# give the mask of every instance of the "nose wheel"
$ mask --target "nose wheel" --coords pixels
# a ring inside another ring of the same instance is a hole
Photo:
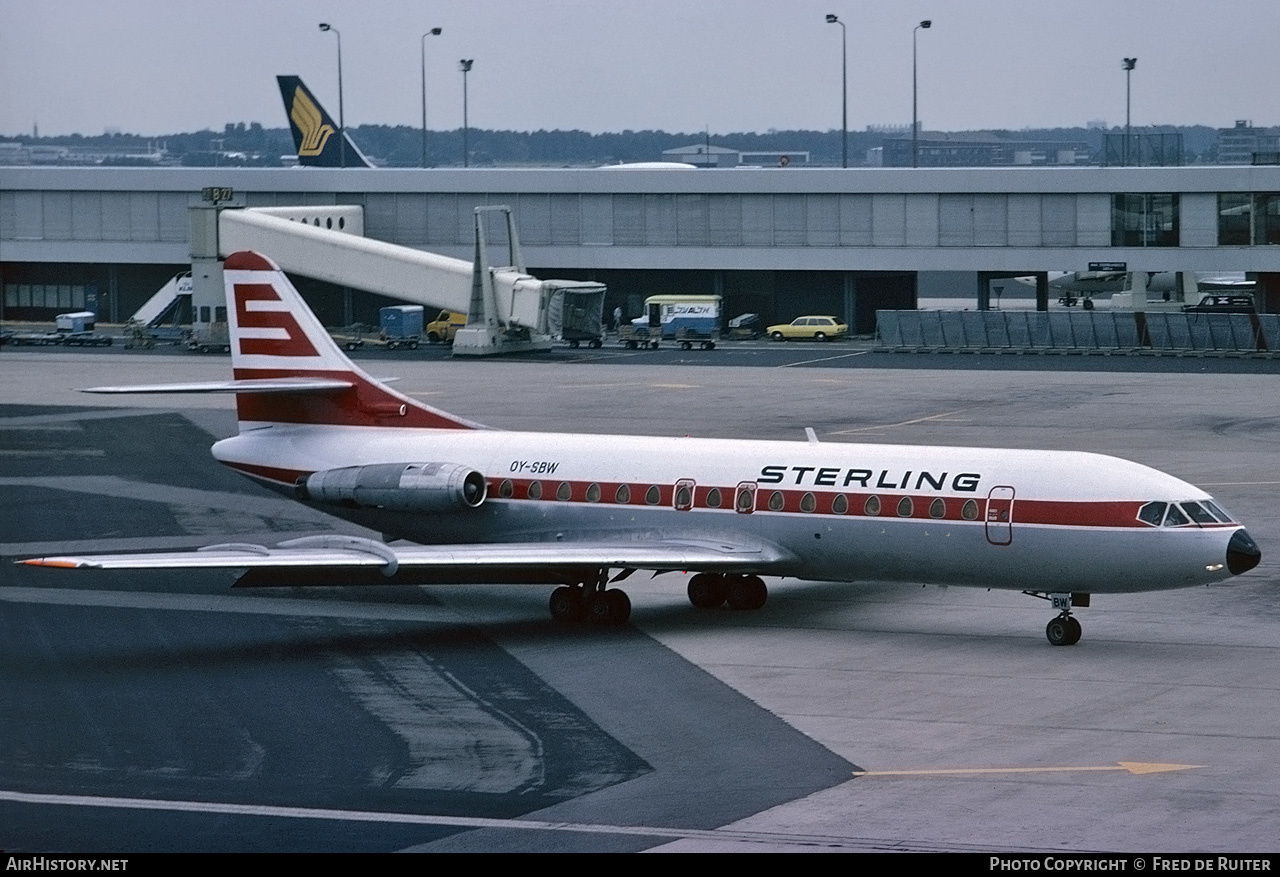
[[[1051,645],[1060,646],[1074,645],[1079,641],[1082,635],[1082,627],[1080,623],[1075,617],[1068,614],[1063,614],[1051,620],[1046,627],[1046,636]]]
[[[1026,595],[1050,601],[1054,609],[1059,610],[1059,614],[1046,625],[1046,637],[1052,646],[1069,646],[1078,643],[1082,635],[1082,625],[1071,613],[1072,607],[1088,607],[1090,603],[1090,594],[1081,592],[1071,593],[1045,593],[1030,591],[1023,591]]]

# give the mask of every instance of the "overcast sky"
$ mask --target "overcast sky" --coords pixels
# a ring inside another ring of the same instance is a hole
[[[198,0],[0,0],[0,134],[102,134],[107,128],[148,135],[193,131],[241,121],[283,128],[285,119],[274,76],[298,73],[337,116],[337,39],[316,26],[327,21],[341,32],[346,123],[421,125],[421,33],[440,26],[444,34],[427,39],[427,97],[430,128],[457,128],[462,120],[461,58],[475,59],[469,82],[470,123],[473,127],[524,130],[577,128],[593,132],[650,129],[721,132],[840,128],[841,31],[823,18],[835,12],[848,27],[849,128],[910,123],[912,32],[922,18],[934,21],[918,37],[920,119],[931,130],[1076,126],[1095,119],[1122,126],[1125,112],[1124,56],[1139,58],[1132,80],[1133,124],[1280,124],[1279,0],[597,0]]]

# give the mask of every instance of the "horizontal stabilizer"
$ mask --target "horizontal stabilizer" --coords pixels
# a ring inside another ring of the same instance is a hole
[[[87,388],[80,390],[85,393],[108,394],[215,393],[260,394],[287,393],[325,393],[346,390],[355,386],[352,382],[338,379],[289,377],[265,379],[248,379],[212,382],[183,383]]]

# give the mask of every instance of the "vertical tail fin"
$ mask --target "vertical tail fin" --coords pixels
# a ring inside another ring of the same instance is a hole
[[[373,167],[345,132],[339,133],[338,126],[297,76],[281,75],[277,78],[298,157],[299,163],[304,166],[329,167],[343,167],[342,145],[345,140],[345,167]]]
[[[462,429],[482,427],[399,394],[361,370],[338,347],[283,272],[268,258],[251,250],[231,254],[223,265],[228,306],[234,377],[237,381],[298,379],[298,391],[237,392],[237,411],[240,424],[284,423]],[[344,382],[342,388],[303,385],[307,379]]]

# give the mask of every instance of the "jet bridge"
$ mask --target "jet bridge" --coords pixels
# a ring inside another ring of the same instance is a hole
[[[363,208],[356,206],[330,206],[239,209],[235,208],[192,207],[193,276],[212,287],[215,271],[198,269],[197,260],[214,248],[218,259],[240,250],[253,249],[267,254],[286,271],[415,303],[434,309],[468,313],[468,324],[458,332],[452,351],[456,356],[550,349],[552,332],[564,323],[551,308],[593,314],[596,332],[601,322],[605,285],[583,281],[539,280],[525,270],[511,207],[479,207],[475,213],[475,255],[472,262],[363,237]],[[486,218],[494,213],[504,219],[507,245],[505,265],[495,266],[490,263]],[[216,215],[216,228],[209,228],[209,214]]]

